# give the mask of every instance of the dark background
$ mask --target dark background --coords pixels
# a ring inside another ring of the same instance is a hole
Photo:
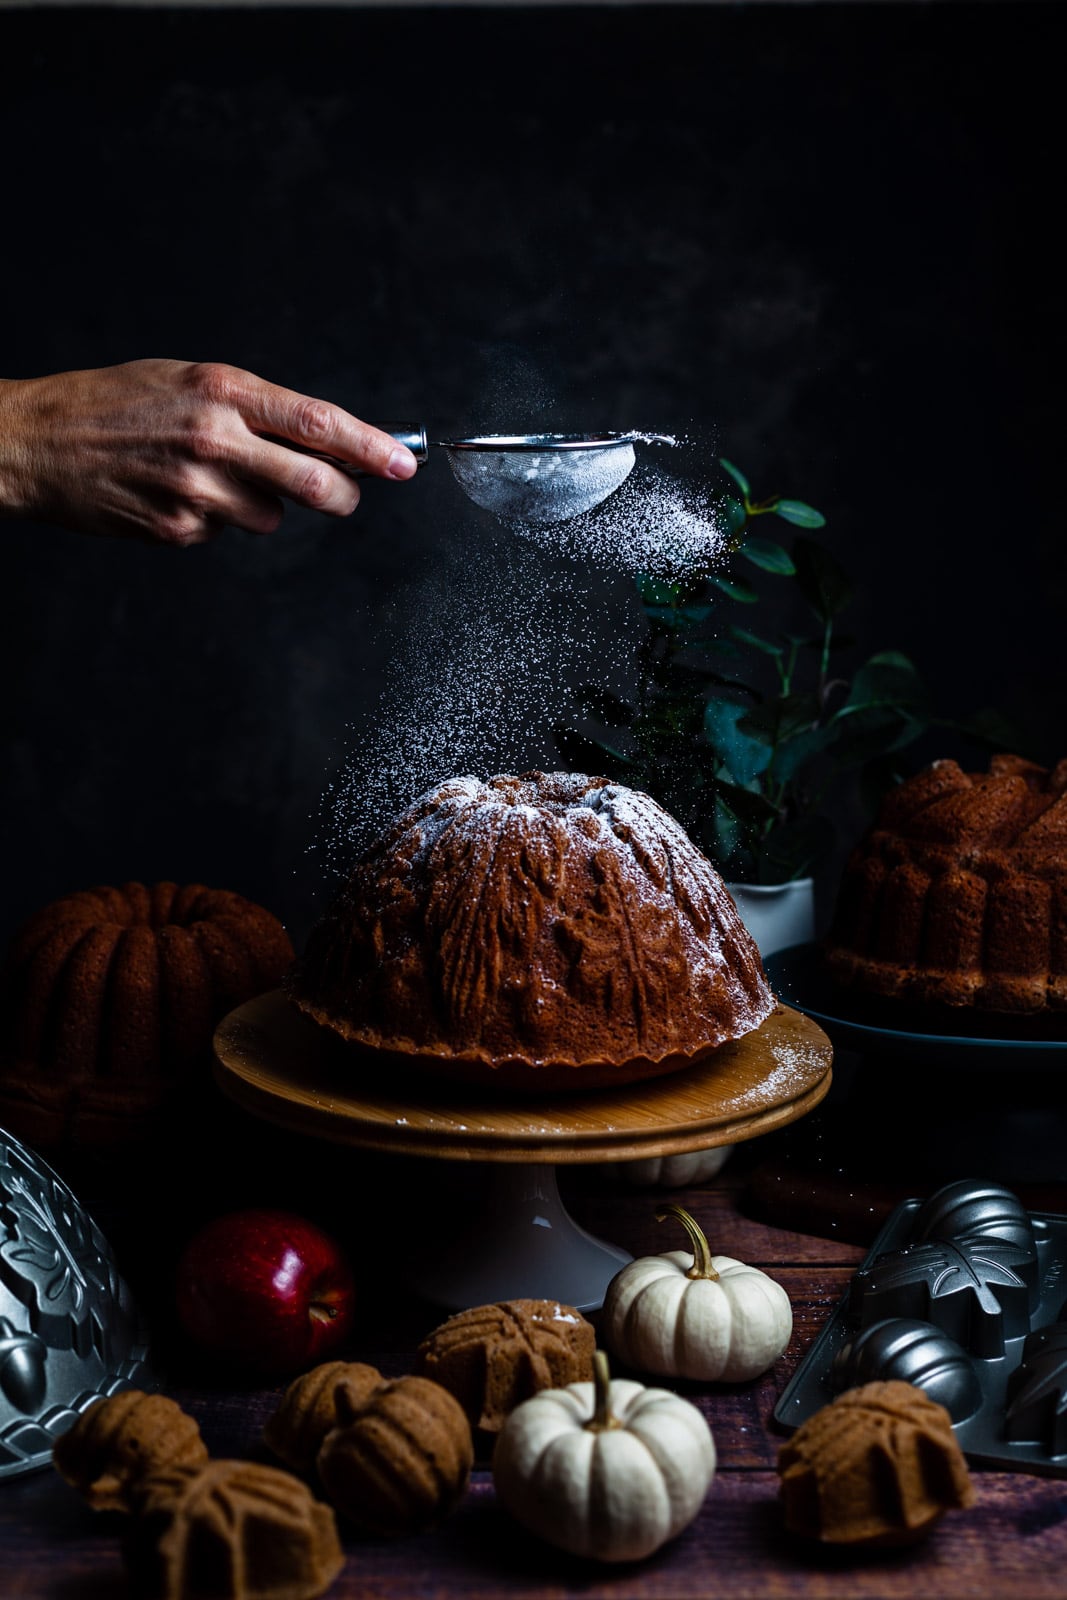
[[[850,625],[864,649],[901,648],[918,663],[946,717],[992,703],[1021,726],[1028,753],[1051,762],[1063,753],[1062,251],[1059,245],[1062,7],[1011,0],[1004,4],[805,4],[186,10],[19,10],[0,13],[4,375],[21,376],[153,355],[230,361],[373,418],[414,418],[436,432],[553,427],[688,429],[743,465],[757,487],[808,499],[827,515],[826,542],[860,581]],[[328,878],[316,845],[326,791],[375,723],[389,731],[383,686],[424,594],[459,624],[494,603],[484,581],[464,591],[464,561],[490,537],[437,458],[409,485],[368,484],[356,518],[341,524],[296,512],[266,541],[230,531],[211,547],[175,553],[11,521],[0,528],[4,881],[0,935],[53,896],[94,883],[165,877],[236,888],[276,910],[301,942]],[[529,604],[565,606],[570,586],[601,592],[562,562],[541,571]],[[507,730],[492,758],[518,770],[544,756]],[[630,580],[603,579],[602,629],[630,602]]]

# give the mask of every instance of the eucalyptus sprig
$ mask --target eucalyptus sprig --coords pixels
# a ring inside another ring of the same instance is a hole
[[[990,745],[1010,748],[1013,734],[993,712],[983,712],[961,724],[934,716],[925,684],[911,660],[897,650],[878,650],[851,669],[839,664],[854,643],[839,631],[839,619],[855,597],[854,583],[834,556],[811,535],[826,524],[822,514],[803,500],[776,495],[757,499],[743,471],[723,457],[718,464],[727,482],[720,513],[726,530],[725,551],[714,566],[676,582],[645,575],[636,581],[646,629],[637,651],[637,691],[630,701],[601,686],[585,685],[578,693],[579,708],[595,728],[556,727],[559,754],[574,768],[595,771],[651,793],[677,818],[725,876],[735,881],[778,883],[810,873],[828,856],[837,834],[830,802],[843,781],[854,781],[869,808],[904,772],[900,755],[933,726],[952,727]],[[757,620],[782,597],[797,603],[806,624],[796,633]],[[755,529],[769,515],[799,530],[789,548]],[[791,580],[791,593],[766,595],[760,584]]]

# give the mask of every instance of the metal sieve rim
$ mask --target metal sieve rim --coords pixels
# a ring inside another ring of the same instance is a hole
[[[450,450],[483,451],[546,451],[606,448],[631,444],[644,437],[638,434],[613,432],[597,434],[532,434],[513,436],[479,436],[430,442]]]

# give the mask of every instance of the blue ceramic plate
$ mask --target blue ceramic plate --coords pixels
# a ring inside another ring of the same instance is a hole
[[[916,1055],[945,1066],[1025,1067],[1051,1069],[1067,1065],[1067,1040],[1025,1034],[1029,1022],[963,1013],[946,1019],[943,1031],[929,1031],[926,1022],[914,1023],[915,1011],[853,995],[832,981],[825,972],[819,946],[812,942],[786,948],[763,958],[768,977],[777,996],[786,1004],[809,1015],[822,1026],[836,1046],[896,1057]]]

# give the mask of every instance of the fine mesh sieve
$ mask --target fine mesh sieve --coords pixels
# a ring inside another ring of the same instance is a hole
[[[639,432],[584,434],[557,434],[489,435],[429,441],[424,427],[418,425],[376,423],[413,452],[420,466],[427,461],[430,447],[444,449],[456,481],[472,501],[501,519],[515,522],[558,523],[591,510],[621,486],[635,464],[635,442],[675,443],[669,435]],[[362,476],[362,471],[328,456],[321,457],[352,476]],[[287,440],[273,440],[297,449]]]
[[[635,465],[634,434],[606,434],[590,435],[551,434],[483,437],[437,441],[446,451],[454,477],[471,500],[501,519],[521,522],[554,523],[565,521],[592,509],[619,488]]]

